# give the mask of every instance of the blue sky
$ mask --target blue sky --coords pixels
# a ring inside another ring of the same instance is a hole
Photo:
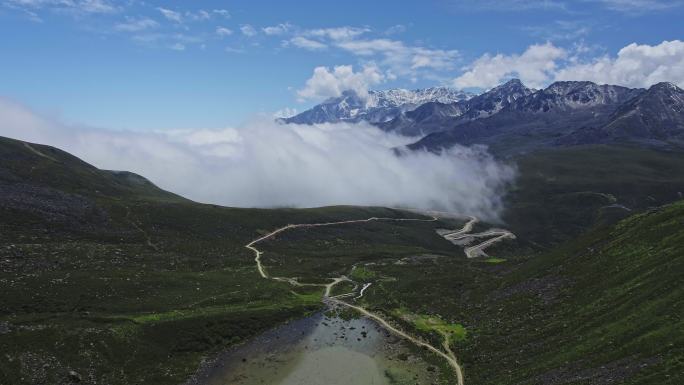
[[[435,85],[487,89],[510,77],[520,77],[530,86],[539,87],[559,79],[581,79],[643,87],[664,79],[684,86],[684,22],[684,2],[663,0],[541,1],[515,0],[458,1],[454,0],[399,1],[264,1],[0,0],[0,95],[65,120],[103,128],[149,130],[216,128],[237,125],[258,115],[270,115],[285,108],[301,110],[348,87],[359,90],[396,87],[413,88]]]

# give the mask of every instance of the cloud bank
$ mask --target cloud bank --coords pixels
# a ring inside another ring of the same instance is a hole
[[[581,59],[583,47],[579,47],[573,51],[558,47],[551,43],[530,46],[521,54],[485,54],[466,67],[465,72],[454,80],[454,86],[461,88],[474,87],[487,89],[495,86],[512,77],[520,78],[526,84],[535,88],[543,87],[552,81],[563,80],[587,80],[602,84],[611,84],[629,87],[648,87],[656,83],[665,81],[674,83],[681,87],[684,87],[684,42],[680,40],[673,40],[654,45],[632,43],[620,49],[616,56],[607,55],[586,60]]]
[[[362,97],[366,97],[368,93],[368,89],[373,86],[381,83],[386,80],[386,76],[376,65],[370,64],[365,66],[359,71],[355,71],[351,65],[344,65],[336,66],[331,69],[327,67],[321,66],[314,69],[312,77],[306,81],[305,86],[296,93],[301,100],[320,100],[341,95],[343,91],[352,90]]]
[[[619,51],[616,57],[604,56],[587,63],[578,63],[562,69],[555,75],[557,80],[588,80],[601,83],[624,85],[630,87],[647,87],[659,82],[672,82],[680,86],[684,86],[684,41],[674,40],[665,42],[652,46],[645,44],[641,45],[634,43],[626,46]]]
[[[531,45],[524,53],[507,55],[499,54],[495,55],[485,54],[470,65],[467,71],[454,80],[454,85],[459,88],[475,87],[480,88],[491,88],[501,84],[506,77],[518,77],[525,83],[534,88],[542,87],[549,80],[557,66],[556,60],[566,57],[566,51],[549,43],[541,45]]]
[[[488,220],[496,220],[502,208],[501,194],[514,175],[514,169],[496,162],[483,148],[454,147],[440,155],[426,152],[407,152],[397,157],[392,149],[410,142],[410,138],[387,134],[369,125],[331,124],[312,126],[285,125],[269,121],[256,121],[241,127],[218,130],[189,130],[153,133],[143,133],[103,130],[64,124],[57,119],[40,115],[21,105],[5,99],[0,99],[0,135],[59,147],[101,168],[133,171],[148,178],[161,187],[197,201],[243,207],[265,207],[284,206],[307,207],[342,204],[396,206],[441,209],[464,214],[476,215]]]

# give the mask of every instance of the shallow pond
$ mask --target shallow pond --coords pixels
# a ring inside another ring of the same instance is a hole
[[[258,384],[291,385],[351,385],[429,384],[436,383],[436,370],[409,352],[405,342],[390,334],[373,322],[364,318],[347,320],[334,316],[317,315],[288,323],[263,334],[249,342],[224,353],[201,370],[193,383],[208,385],[254,385]]]

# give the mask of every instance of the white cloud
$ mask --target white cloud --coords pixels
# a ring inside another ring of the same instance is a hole
[[[167,35],[160,33],[140,33],[142,34],[137,34],[132,37],[133,40],[138,43],[151,45],[156,43],[167,38]]]
[[[218,36],[223,37],[228,36],[233,34],[233,31],[225,27],[217,27],[215,32]]]
[[[684,5],[684,1],[680,0],[576,0],[572,1],[568,0],[449,0],[447,4],[459,11],[497,11],[501,12],[538,10],[559,11],[570,13],[576,13],[581,10],[587,4],[597,4],[601,7],[615,11],[629,13],[637,13],[666,10]]]
[[[211,11],[213,12],[211,13],[216,14],[226,19],[229,19],[231,16],[230,12],[228,10],[224,9],[215,9]]]
[[[454,86],[461,88],[475,87],[487,89],[498,85],[507,78],[515,77],[519,78],[527,85],[535,88],[542,87],[553,79],[558,60],[566,57],[567,53],[564,49],[557,47],[550,43],[538,45],[533,45],[520,55],[516,54],[507,55],[501,54],[494,55],[486,54],[476,60],[466,68],[466,72],[461,75],[454,80]]]
[[[356,37],[365,33],[370,32],[370,29],[366,28],[361,28],[345,26],[344,27],[326,28],[316,29],[305,31],[304,34],[308,36],[319,37],[326,37],[332,40],[348,40]]]
[[[684,2],[680,0],[599,0],[599,2],[603,4],[608,8],[616,11],[632,13],[636,13],[656,11],[661,11],[677,7],[684,5]]]
[[[360,63],[373,62],[382,67],[385,73],[391,73],[396,77],[408,77],[412,79],[417,79],[422,77],[434,79],[445,72],[453,69],[459,57],[458,51],[432,48],[419,45],[409,45],[402,41],[386,38],[373,38],[371,29],[367,27],[356,27],[348,26],[312,29],[303,29],[290,25],[287,29],[291,37],[282,42],[283,47],[293,47],[311,50],[321,50],[329,48],[334,48],[353,55],[359,58]],[[384,35],[400,33],[407,28],[402,25],[396,25],[379,34]],[[282,29],[263,29],[266,34],[280,33]]]
[[[326,49],[327,45],[318,41],[314,40],[301,36],[297,36],[285,42],[285,46],[292,45],[309,50],[319,50]]]
[[[565,1],[557,0],[449,0],[448,4],[461,11],[521,11],[541,9],[546,10],[564,10],[568,7]]]
[[[196,12],[190,12],[186,13],[186,15],[195,21],[202,21],[211,19],[211,15],[208,11],[202,10],[200,10]]]
[[[407,49],[403,42],[395,40],[385,39],[373,39],[371,40],[345,40],[337,43],[338,47],[346,50],[354,54],[364,56],[370,56],[376,54],[386,54],[384,55],[401,54]]]
[[[105,0],[80,0],[82,1],[61,2],[64,3],[68,3],[72,4],[80,10],[87,13],[109,13],[114,12],[118,9],[112,2]]]
[[[156,47],[163,47],[178,51],[183,51],[189,46],[195,46],[202,49],[206,48],[206,43],[204,35],[191,35],[182,33],[148,32],[142,31],[142,33],[135,34],[131,37],[135,42]]]
[[[63,10],[83,14],[100,14],[113,13],[119,10],[119,8],[114,1],[106,0],[6,0],[3,4],[12,8],[40,10],[42,9],[53,10]]]
[[[289,23],[281,23],[274,26],[269,26],[262,28],[262,30],[265,34],[270,36],[273,35],[281,35],[287,32],[294,27]]]
[[[126,17],[126,21],[118,24],[115,27],[116,30],[126,32],[138,32],[157,27],[159,24],[155,20],[148,18],[136,18]]]
[[[199,22],[209,20],[212,18],[212,14],[217,14],[218,10],[214,10],[210,12],[205,10],[191,11],[182,12],[176,11],[169,9],[160,7],[156,9],[167,19],[176,23],[181,24],[188,22]]]
[[[248,24],[240,26],[242,27],[239,28],[243,35],[250,37],[255,36],[257,33],[256,29],[252,26]]]
[[[229,47],[225,47],[224,49],[226,52],[240,54],[245,53],[245,51],[243,48],[233,47],[227,46]]]
[[[276,118],[288,118],[294,116],[298,114],[298,109],[294,108],[285,107],[285,108],[279,110],[273,113],[273,117]]]
[[[586,21],[568,20],[555,20],[548,23],[530,25],[522,27],[521,29],[528,32],[533,36],[549,41],[558,41],[562,40],[571,41],[577,41],[578,39],[588,35],[592,28]]]
[[[535,88],[543,87],[552,81],[563,80],[585,80],[603,84],[611,84],[629,87],[648,87],[658,82],[669,81],[684,87],[684,41],[673,40],[654,45],[641,45],[633,43],[622,48],[615,57],[607,55],[589,60],[582,60],[577,57],[587,49],[581,45],[568,50],[555,46],[551,43],[529,46],[523,54],[497,55],[485,54],[465,68],[465,72],[454,80],[454,86],[461,88],[475,87],[485,89],[493,87],[512,77],[518,77],[526,84]]]
[[[556,80],[587,80],[599,83],[614,84],[632,87],[648,87],[656,83],[665,81],[674,83],[684,88],[684,42],[679,40],[665,41],[657,45],[640,45],[633,43],[621,49],[615,57],[605,56],[586,63],[579,63],[571,64],[559,70],[556,75]]]
[[[303,207],[343,204],[397,206],[444,209],[463,214],[476,215],[488,220],[496,220],[502,206],[500,193],[513,176],[513,170],[496,162],[480,148],[455,147],[441,154],[414,152],[397,156],[392,149],[412,139],[386,133],[372,126],[343,124],[307,126],[277,124],[271,119],[237,128],[148,133],[100,130],[65,124],[56,119],[41,116],[15,103],[0,98],[0,135],[51,145],[61,148],[103,169],[128,170],[145,176],[161,187],[200,202],[246,207],[296,206]]]
[[[309,99],[318,100],[341,95],[343,91],[352,90],[362,97],[365,97],[370,86],[378,84],[385,80],[385,76],[376,65],[365,65],[362,70],[358,72],[354,72],[352,65],[344,65],[336,66],[332,69],[322,66],[316,67],[311,78],[307,80],[304,88],[297,91],[298,96],[303,100]]]
[[[177,23],[181,23],[183,22],[183,18],[181,13],[168,9],[159,7],[158,10],[164,17],[171,21],[173,21]]]
[[[169,48],[173,50],[180,51],[184,51],[186,48],[185,44],[179,42],[170,46]]]
[[[371,31],[365,28],[341,27],[306,31],[296,38],[301,44],[291,41],[294,46],[310,49],[315,46],[317,50],[325,46],[333,46],[352,54],[367,59],[371,58],[378,63],[390,69],[392,73],[399,75],[409,75],[415,78],[420,70],[441,71],[452,69],[459,55],[457,50],[449,50],[435,49],[418,46],[410,46],[401,41],[384,38],[370,39],[360,38],[361,35]],[[312,40],[306,37],[314,37],[327,40],[323,42],[315,39],[316,44],[309,44]]]
[[[390,35],[399,34],[405,32],[407,29],[406,25],[398,24],[393,26],[386,29],[384,33],[386,35]]]

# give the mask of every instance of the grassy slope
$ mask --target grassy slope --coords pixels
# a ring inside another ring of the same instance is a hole
[[[577,241],[546,255],[532,259],[518,269],[475,291],[471,298],[485,307],[469,306],[466,312],[469,318],[476,321],[477,338],[472,345],[464,348],[463,356],[473,369],[473,382],[485,384],[557,383],[592,384],[609,383],[608,378],[612,376],[617,383],[636,384],[679,384],[683,382],[684,364],[684,285],[684,202],[680,202],[623,220],[614,227],[589,233]]]
[[[607,223],[629,215],[629,211],[613,206],[622,205],[634,210],[657,206],[680,199],[684,190],[684,152],[669,152],[622,146],[576,146],[540,151],[521,156],[515,160],[519,170],[518,177],[507,199],[507,211],[504,216],[507,226],[523,239],[546,247],[575,237],[590,228],[597,222]]]
[[[197,368],[200,359],[209,352],[238,342],[280,322],[318,308],[320,294],[302,290],[297,296],[287,286],[260,279],[255,270],[252,254],[242,246],[258,235],[289,223],[329,221],[395,215],[395,211],[384,209],[338,207],[304,210],[283,209],[273,210],[234,209],[194,203],[161,190],[138,176],[99,170],[57,149],[0,138],[0,277],[0,383],[27,384],[64,382],[70,370],[78,372],[85,381],[109,384],[137,383],[156,384],[180,383]]]
[[[393,318],[396,323],[439,344],[439,327],[428,330],[419,323],[407,321],[405,314],[413,314],[416,319],[439,319],[443,324],[458,326],[460,337],[451,342],[464,366],[468,384],[680,384],[684,379],[684,308],[684,200],[649,212],[633,215],[613,226],[597,228],[575,241],[544,254],[517,258],[493,265],[483,260],[466,260],[458,249],[448,247],[430,236],[423,225],[402,224],[400,229],[384,228],[387,232],[369,240],[364,228],[315,229],[270,243],[267,253],[273,260],[297,258],[289,245],[296,240],[299,247],[298,258],[312,258],[317,243],[343,239],[353,248],[335,247],[328,249],[327,259],[342,260],[358,256],[358,250],[390,249],[394,256],[380,254],[364,259],[365,281],[374,283],[361,301],[366,306]],[[402,243],[403,236],[391,241],[392,234],[426,236],[421,250]],[[326,264],[324,268],[340,269],[334,265]],[[495,247],[491,252],[499,255]]]
[[[252,257],[242,246],[256,235],[286,224],[402,214],[390,210],[341,207],[309,210],[243,210],[196,204],[154,189],[141,193],[134,186],[103,182],[95,192],[79,182],[81,175],[73,183],[63,177],[39,183],[72,194],[57,200],[70,202],[79,210],[30,210],[6,203],[1,210],[0,297],[7,310],[0,313],[0,347],[9,353],[0,358],[0,382],[38,383],[42,375],[49,382],[59,382],[70,368],[104,383],[143,382],[153,384],[181,382],[207,352],[235,343],[285,319],[300,315],[316,306],[316,296],[293,296],[289,287],[256,279]],[[368,263],[364,275],[374,283],[362,300],[365,305],[390,316],[399,309],[421,317],[436,316],[447,325],[464,325],[463,337],[452,342],[466,369],[469,384],[607,383],[604,367],[621,382],[652,384],[681,384],[682,359],[681,283],[684,211],[680,203],[652,213],[630,218],[613,228],[597,229],[577,241],[542,255],[526,255],[518,243],[500,244],[492,253],[509,259],[497,264],[465,259],[461,251],[434,234],[434,227],[448,227],[445,223],[374,223],[358,226],[293,230],[263,244],[265,262],[274,274],[314,277],[327,273],[350,272],[353,263]],[[521,161],[522,178],[513,196],[515,206],[507,219],[524,238],[547,245],[576,234],[607,217],[605,206],[615,202],[605,194],[615,194],[618,203],[638,208],[659,203],[678,191],[681,159],[673,155],[611,148],[604,153],[586,150],[529,156]],[[49,174],[69,170],[40,155],[31,161]],[[29,178],[0,167],[0,179],[7,185]],[[439,343],[439,334],[417,328],[415,332]],[[36,195],[43,199],[57,199],[43,191]],[[394,319],[408,329],[413,326],[398,318]],[[603,165],[614,172],[602,174]],[[19,163],[17,170],[30,170]]]

